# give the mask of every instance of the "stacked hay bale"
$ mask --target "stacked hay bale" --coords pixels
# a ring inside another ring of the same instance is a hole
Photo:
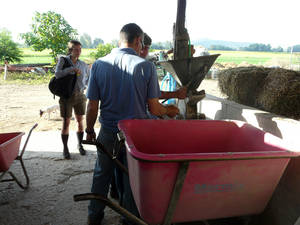
[[[257,101],[259,105],[260,105],[267,111],[275,113],[281,115],[283,115],[297,119],[300,119],[300,74],[299,72],[278,68],[280,69],[273,69],[268,75],[265,80],[265,84],[262,91],[258,97]]]
[[[256,67],[236,67],[238,68],[233,68],[221,71],[219,74],[219,86],[221,91],[229,97],[229,99],[238,103],[256,107],[257,106],[256,101],[259,93],[263,87],[266,78],[271,69],[270,68]]]
[[[284,69],[280,69],[257,67],[239,67],[220,71],[219,76],[219,85],[221,92],[227,95],[229,100],[242,104],[254,107],[277,114],[297,119],[300,119],[300,73],[298,72]]]

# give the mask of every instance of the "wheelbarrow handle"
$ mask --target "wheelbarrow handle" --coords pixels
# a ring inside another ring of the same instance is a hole
[[[28,142],[32,132],[38,125],[38,123],[37,123],[35,124],[34,124],[32,128],[31,128],[29,132],[26,140],[20,155],[19,157],[22,158],[22,157],[24,153]]]
[[[84,193],[86,194],[82,194],[74,195],[73,198],[75,202],[79,201],[92,200],[96,200],[100,201],[104,204],[112,209],[116,212],[122,215],[131,221],[138,225],[149,225],[131,213],[124,208],[113,202],[107,198],[102,196],[98,194],[88,193]]]
[[[99,148],[116,164],[124,173],[128,175],[128,169],[114,156],[107,150],[103,144],[97,141],[83,140],[82,139],[82,144],[96,145]]]

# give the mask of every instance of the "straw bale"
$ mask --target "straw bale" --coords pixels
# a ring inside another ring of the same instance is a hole
[[[295,71],[278,68],[276,69],[272,69],[268,75],[265,80],[265,84],[261,92],[258,97],[257,102],[264,110],[296,119],[300,119],[300,73]]]
[[[219,72],[218,76],[219,80],[219,86],[222,93],[227,95],[229,99],[238,103],[250,106],[256,107],[257,105],[256,99],[262,88],[265,82],[265,78],[266,78],[271,69],[270,68],[256,67],[236,67],[238,68],[233,68],[225,70]]]

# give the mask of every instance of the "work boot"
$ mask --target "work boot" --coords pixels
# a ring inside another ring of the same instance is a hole
[[[63,146],[63,155],[65,159],[70,159],[70,155],[69,150],[67,144],[69,135],[67,133],[66,135],[62,134],[61,136],[64,148]]]
[[[104,217],[104,213],[101,214],[101,215],[97,217],[97,219],[94,218],[93,221],[88,215],[88,218],[87,225],[101,225],[102,223],[102,221]]]
[[[88,220],[87,225],[101,225],[102,223],[102,221],[96,221],[98,222],[91,221],[88,217]]]
[[[82,144],[83,137],[84,133],[82,132],[77,132],[78,145],[77,147],[81,155],[85,155],[86,153],[86,152],[83,147]]]

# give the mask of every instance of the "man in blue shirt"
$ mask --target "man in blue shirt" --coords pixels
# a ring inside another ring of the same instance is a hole
[[[117,125],[120,120],[127,119],[147,119],[147,105],[151,114],[158,116],[166,115],[172,118],[180,112],[175,105],[164,106],[159,103],[160,91],[155,66],[150,62],[138,56],[142,48],[144,35],[142,29],[134,23],[124,25],[120,32],[119,48],[115,49],[108,55],[96,61],[92,67],[87,94],[88,102],[86,120],[87,126],[86,130],[87,136],[87,140],[95,140],[96,136],[93,128],[97,118],[99,105],[100,100],[100,115],[99,120],[101,124],[101,129],[97,139],[100,142],[106,147],[106,149],[112,152],[118,129]],[[91,192],[107,196],[111,179],[114,169],[114,165],[110,158],[99,150],[97,150],[98,155],[94,171],[93,182]],[[89,206],[89,224],[100,224],[104,216],[103,212],[105,205],[95,200],[91,200]],[[125,205],[133,199],[127,199],[128,195],[124,195],[125,208],[136,215],[138,215],[136,208],[131,205]]]

